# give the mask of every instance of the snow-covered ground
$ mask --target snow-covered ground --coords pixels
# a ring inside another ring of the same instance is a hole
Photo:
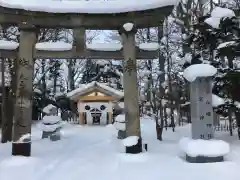
[[[33,126],[33,133],[32,154],[32,158],[16,157],[11,157],[11,144],[0,144],[0,180],[14,180],[18,179],[31,180],[116,180],[130,180],[134,179],[143,180],[174,180],[178,179],[183,180],[210,180],[214,179],[223,180],[229,179],[234,180],[239,180],[238,170],[240,169],[240,144],[236,136],[230,137],[228,133],[223,133],[216,135],[221,139],[230,143],[231,147],[231,152],[226,161],[222,163],[196,164],[191,164],[184,161],[179,155],[179,150],[178,143],[181,137],[189,135],[191,126],[177,127],[176,132],[168,131],[164,131],[164,141],[161,142],[156,139],[154,123],[150,120],[144,119],[142,122],[142,132],[144,140],[148,143],[149,152],[136,155],[128,155],[121,153],[120,147],[121,143],[116,138],[116,131],[114,127],[110,125],[105,127],[84,127],[76,125],[66,125],[63,129],[63,137],[62,141],[52,142],[48,140],[40,140],[41,133],[37,126]]]

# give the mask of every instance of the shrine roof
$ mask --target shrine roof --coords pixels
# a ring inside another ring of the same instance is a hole
[[[103,93],[105,93],[111,96],[116,97],[116,99],[120,99],[124,96],[124,92],[122,91],[117,90],[108,86],[103,83],[98,83],[100,82],[93,81],[93,82],[86,84],[81,84],[80,87],[72,91],[67,93],[67,97],[68,97],[72,100],[78,100],[79,96],[85,95],[87,93],[94,91],[99,91]]]

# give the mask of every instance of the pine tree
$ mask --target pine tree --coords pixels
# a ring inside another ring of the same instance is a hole
[[[120,79],[121,79],[120,74],[122,71],[122,66],[117,64],[116,65],[110,62],[111,61],[104,60],[92,61],[88,60],[86,63],[84,72],[82,78],[80,82],[83,84],[89,83],[93,81],[98,81],[96,82],[104,83],[113,88],[121,90],[123,89],[123,86]]]
[[[240,72],[238,67],[233,65],[239,61],[240,51],[240,33],[239,23],[236,19],[234,12],[232,10],[225,8],[216,7],[211,13],[205,16],[200,17],[198,23],[193,26],[193,30],[189,39],[188,44],[195,47],[195,53],[192,60],[190,63],[185,63],[184,68],[192,64],[209,63],[217,68],[218,72],[214,79],[213,92],[225,100],[225,104],[220,106],[215,110],[225,116],[229,116],[229,120],[231,125],[232,113],[235,113],[237,126],[238,126],[238,135],[240,140],[240,106],[239,108],[240,96],[239,92],[240,90]],[[222,16],[218,19],[214,16]],[[219,20],[219,23],[215,22]],[[205,61],[207,57],[208,61]],[[227,64],[225,61],[226,58]]]

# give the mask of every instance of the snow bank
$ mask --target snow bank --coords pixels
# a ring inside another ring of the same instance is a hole
[[[148,161],[149,159],[149,154],[145,153],[134,154],[122,153],[120,154],[118,154],[117,157],[118,157],[120,161],[127,162],[133,163],[131,162],[138,163],[144,163]]]
[[[217,69],[214,67],[208,64],[195,64],[193,65],[192,65],[185,69],[183,73],[184,78],[188,80],[190,82],[192,82],[196,80],[196,78],[201,77],[209,77],[213,76],[217,73]]]
[[[19,43],[13,41],[1,40],[0,41],[0,49],[3,50],[14,50],[18,48],[19,47]]]
[[[139,137],[137,136],[130,136],[122,140],[124,146],[127,147],[136,145],[138,143]]]
[[[188,138],[184,137],[186,138],[182,138],[179,143],[180,149],[183,152],[188,155],[192,157],[202,156],[209,157],[214,157],[223,156],[227,155],[230,151],[230,147],[229,144],[221,140],[205,140],[199,139],[195,140]]]
[[[58,123],[62,120],[60,116],[44,116],[42,120],[42,123],[45,124],[51,124],[52,125]]]
[[[86,44],[86,48],[91,50],[100,51],[118,51],[122,49],[122,44],[118,43],[95,43],[93,44]]]
[[[152,43],[154,42],[150,43],[143,43],[139,44],[139,49],[141,49],[147,51],[155,51],[159,49],[160,47],[161,46],[157,43]]]
[[[214,94],[212,94],[212,105],[213,107],[217,107],[224,104],[225,102],[223,101],[225,100],[220,97]]]
[[[42,43],[37,43],[36,42],[35,47],[37,50],[48,51],[68,51],[72,49],[72,44],[63,42],[40,42]]]
[[[0,163],[0,168],[3,167],[5,168],[20,167],[33,164],[36,163],[36,162],[38,159],[31,157],[17,156],[13,156],[4,160]]]
[[[46,1],[42,0],[33,0],[29,1],[23,0],[0,0],[0,6],[11,8],[24,9],[24,10],[33,11],[51,12],[56,13],[88,13],[95,14],[104,13],[109,14],[116,13],[120,13],[132,11],[138,11],[145,10],[167,6],[171,5],[172,6],[178,4],[179,0],[147,0],[149,1],[143,0],[123,0],[107,1],[103,0],[95,1],[78,1],[60,0],[62,1],[50,0]]]

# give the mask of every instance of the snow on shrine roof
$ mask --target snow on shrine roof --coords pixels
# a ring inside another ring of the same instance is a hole
[[[102,83],[101,83],[94,81],[88,84],[81,84],[80,87],[68,93],[67,92],[67,97],[68,97],[73,100],[84,94],[93,90],[96,88],[97,89],[103,90],[103,91],[119,98],[122,98],[124,96],[124,92],[114,89]]]
[[[89,0],[91,1],[81,0],[76,1],[68,0],[63,0],[59,1],[55,0],[26,0],[0,0],[0,6],[8,8],[19,9],[23,9],[29,11],[47,12],[58,13],[80,13],[103,14],[121,13],[135,11],[140,11],[153,9],[160,8],[166,6],[172,6],[177,4],[180,0],[122,0],[111,0],[107,1],[103,0]]]

